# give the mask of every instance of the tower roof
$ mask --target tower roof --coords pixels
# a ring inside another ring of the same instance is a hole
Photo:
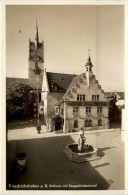
[[[85,67],[88,66],[93,67],[90,56],[89,56],[88,60],[85,66]]]
[[[39,40],[38,29],[37,18],[36,20],[36,28],[35,39],[37,42],[38,44]]]

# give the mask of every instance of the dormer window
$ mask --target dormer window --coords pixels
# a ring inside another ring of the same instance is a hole
[[[59,113],[59,106],[55,106],[55,114],[58,115]]]
[[[57,90],[58,88],[56,84],[54,83],[51,85],[52,89]]]

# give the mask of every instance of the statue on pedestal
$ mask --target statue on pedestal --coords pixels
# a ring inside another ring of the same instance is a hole
[[[79,134],[78,143],[78,151],[80,151],[80,152],[84,151],[84,145],[86,140],[84,136],[84,132],[83,127],[81,124],[81,129]]]

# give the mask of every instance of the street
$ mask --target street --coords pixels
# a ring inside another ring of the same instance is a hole
[[[32,190],[30,189],[39,190],[103,190],[124,190],[124,144],[121,140],[121,133],[119,129],[115,131],[106,132],[102,132],[86,133],[85,135],[87,143],[89,143],[94,146],[98,148],[98,151],[101,157],[102,158],[94,161],[80,163],[70,162],[67,158],[63,152],[66,145],[77,141],[78,137],[78,134],[73,134],[61,135],[54,134],[54,136],[50,136],[50,132],[49,135],[45,132],[40,135],[34,130],[36,129],[32,127],[29,129],[33,130],[32,138],[29,138],[27,128],[26,131],[26,137],[21,136],[22,139],[19,140],[19,152],[26,152],[27,156],[27,171],[19,175],[16,174],[13,165],[15,159],[16,151],[17,140],[12,140],[13,134],[13,130],[10,131],[11,139],[7,145],[7,189],[12,190],[25,190],[23,189]],[[17,129],[17,134],[22,135],[21,130]]]

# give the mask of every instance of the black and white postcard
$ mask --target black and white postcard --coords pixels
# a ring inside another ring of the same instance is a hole
[[[64,2],[58,1],[39,1],[5,2],[1,3],[2,28],[1,33],[2,49],[1,84],[1,122],[2,126],[1,131],[1,194],[18,194],[22,193],[57,194],[103,194],[123,195],[128,193],[126,184],[127,178],[126,169],[127,149],[125,145],[127,120],[126,115],[127,111],[126,106],[126,90],[127,84],[126,79],[126,52],[127,34],[126,25],[127,19],[126,15],[127,5],[127,1],[112,2],[98,1],[85,1],[81,2],[75,1],[68,1]]]

